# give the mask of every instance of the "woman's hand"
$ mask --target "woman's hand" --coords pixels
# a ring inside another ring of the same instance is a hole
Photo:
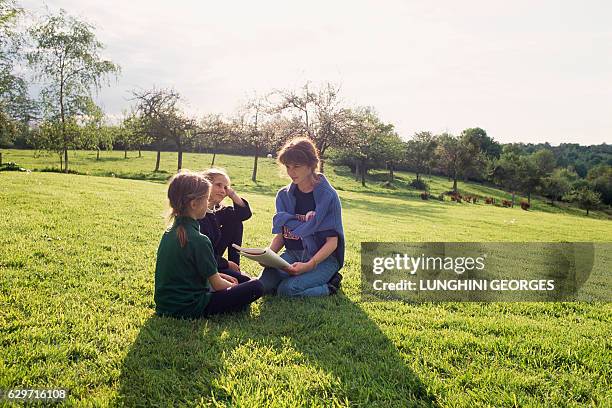
[[[293,263],[290,267],[285,269],[288,274],[293,275],[299,275],[310,271],[315,268],[314,267],[315,265],[313,261],[309,261],[305,263],[301,262],[297,262]]]
[[[238,284],[238,280],[234,277],[233,276],[222,273],[219,273],[220,277],[234,285],[236,285]]]
[[[306,213],[308,214],[303,215],[301,214],[296,214],[295,217],[298,221],[305,222],[309,221],[310,220],[315,217],[316,213],[315,211],[310,211]]]
[[[228,268],[233,271],[236,272],[240,272],[240,269],[239,265],[232,261],[228,261]]]

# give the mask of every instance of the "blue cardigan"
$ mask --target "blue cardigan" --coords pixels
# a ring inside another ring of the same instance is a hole
[[[337,192],[329,183],[323,174],[319,174],[320,182],[314,186],[313,194],[316,206],[315,210],[316,216],[307,222],[298,221],[295,215],[296,200],[294,194],[297,185],[293,183],[279,190],[276,197],[276,213],[273,218],[272,234],[282,233],[282,227],[287,225],[291,232],[302,239],[302,243],[310,259],[316,254],[320,248],[316,242],[315,233],[327,230],[335,230],[338,234],[338,246],[335,253],[341,269],[344,263],[345,243],[341,212],[341,204]]]

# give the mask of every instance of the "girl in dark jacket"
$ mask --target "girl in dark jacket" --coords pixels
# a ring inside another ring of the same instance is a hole
[[[208,210],[205,217],[198,220],[200,225],[200,232],[209,237],[212,243],[217,264],[220,272],[234,279],[238,283],[246,282],[251,279],[248,275],[242,274],[240,270],[240,257],[238,252],[233,248],[231,244],[242,245],[243,229],[243,222],[253,216],[248,202],[237,194],[231,187],[229,176],[223,169],[212,168],[201,173],[211,184],[211,191],[208,203]],[[234,206],[225,206],[220,203],[228,196],[232,201]],[[223,256],[227,249],[227,259]]]

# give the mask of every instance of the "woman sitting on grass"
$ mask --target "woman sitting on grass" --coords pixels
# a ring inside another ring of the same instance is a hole
[[[243,222],[251,217],[252,213],[248,202],[242,198],[231,188],[229,176],[223,169],[212,168],[201,173],[211,184],[211,189],[206,216],[198,220],[200,225],[200,232],[208,237],[212,243],[218,270],[232,277],[235,283],[242,283],[251,279],[248,275],[242,274],[240,270],[240,254],[231,244],[242,245],[243,229]],[[225,206],[220,203],[228,196],[232,201],[234,206]],[[228,259],[222,257],[227,249]]]
[[[297,138],[287,142],[278,155],[278,162],[285,167],[287,173],[292,180],[290,185],[279,190],[276,197],[276,213],[273,219],[273,231],[275,235],[269,247],[277,253],[284,245],[286,251],[280,256],[292,265],[285,270],[265,268],[259,278],[267,293],[276,293],[282,296],[324,296],[337,293],[342,277],[338,272],[344,261],[344,235],[341,214],[341,204],[337,193],[322,174],[317,173],[320,164],[317,150],[310,138]]]
[[[251,303],[263,295],[263,285],[256,279],[244,283],[236,284],[231,277],[218,272],[212,245],[208,237],[200,233],[198,220],[207,214],[210,184],[203,175],[185,170],[172,177],[167,191],[171,209],[172,226],[163,234],[157,253],[157,261],[155,275],[155,292],[154,296],[157,314],[183,318],[198,318],[225,312],[243,310]]]

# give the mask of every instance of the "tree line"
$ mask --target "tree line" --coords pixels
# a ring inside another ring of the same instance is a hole
[[[500,144],[480,128],[466,129],[458,135],[447,133],[418,132],[406,141],[396,132],[393,124],[382,121],[374,108],[366,106],[348,106],[341,97],[341,86],[331,83],[314,84],[309,81],[294,89],[274,89],[264,94],[253,94],[240,103],[232,115],[208,114],[198,117],[186,113],[186,100],[173,88],[132,89],[130,103],[119,120],[111,120],[94,101],[95,94],[120,74],[120,66],[102,56],[104,47],[96,37],[94,26],[69,15],[64,11],[37,18],[25,29],[22,19],[25,13],[13,0],[0,0],[0,146],[25,146],[57,153],[62,171],[69,172],[69,149],[92,149],[102,151],[120,147],[124,151],[150,149],[158,151],[154,171],[159,171],[160,153],[169,149],[177,151],[177,169],[181,169],[183,153],[187,151],[206,151],[212,153],[212,166],[218,152],[247,152],[253,156],[252,180],[256,181],[259,158],[277,150],[288,138],[300,135],[310,135],[320,152],[323,172],[327,160],[348,166],[365,187],[370,169],[383,168],[388,171],[388,183],[394,183],[394,170],[411,170],[416,176],[410,185],[421,190],[429,189],[422,175],[446,175],[452,183],[451,192],[456,193],[458,180],[488,181],[502,187],[513,194],[524,194],[531,200],[532,193],[549,197],[551,203],[560,200],[576,201],[588,210],[601,202],[612,203],[612,148],[607,145],[586,147],[569,144],[554,147],[547,144]],[[38,81],[37,96],[31,97],[26,74]]]

